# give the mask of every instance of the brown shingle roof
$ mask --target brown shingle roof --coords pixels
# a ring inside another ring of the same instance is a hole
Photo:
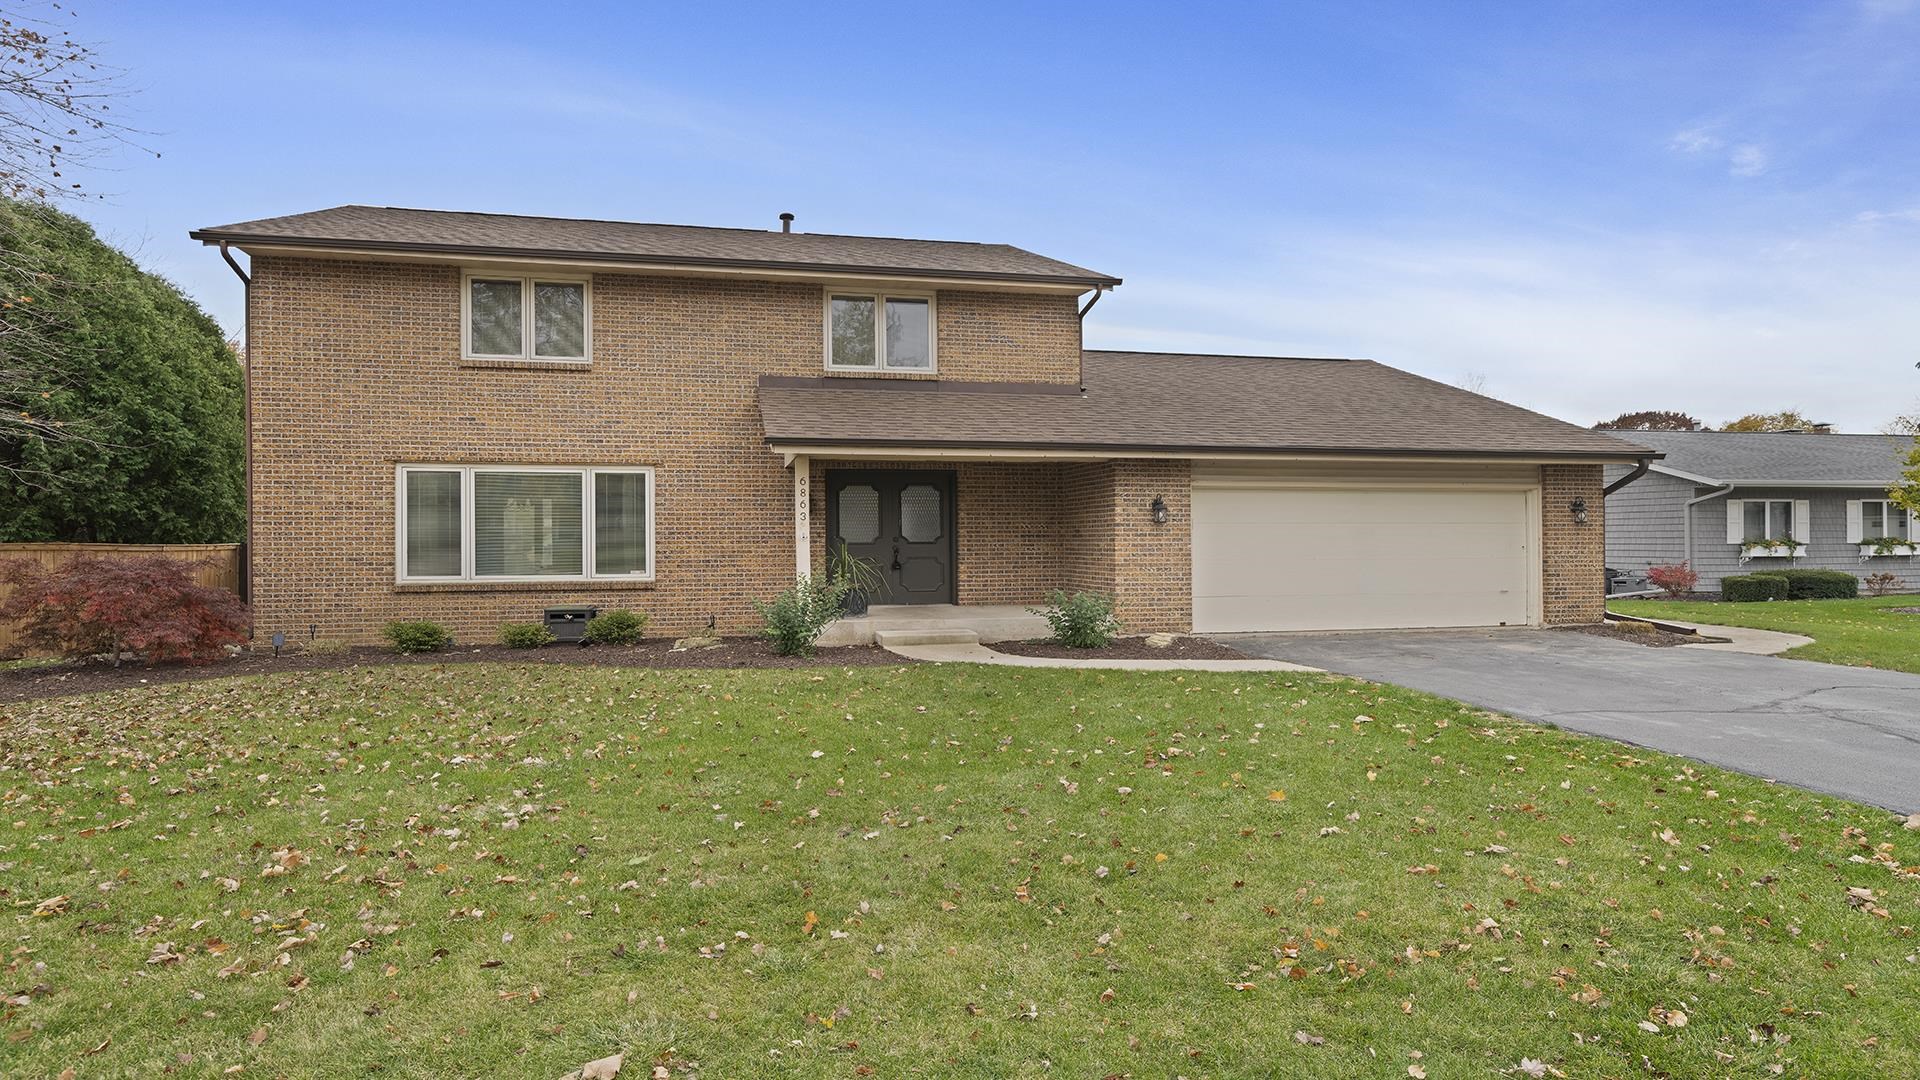
[[[412,252],[607,261],[724,269],[781,269],[1094,286],[1118,285],[1119,279],[1007,245],[688,226],[351,205],[196,230],[190,237],[206,242]]]
[[[1086,393],[1045,385],[762,376],[758,400],[769,444],[1165,451],[1241,451],[1423,456],[1428,455],[1630,459],[1660,455],[1646,447],[1370,361],[1089,351],[1084,354]]]

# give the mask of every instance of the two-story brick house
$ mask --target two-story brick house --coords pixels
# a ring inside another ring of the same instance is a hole
[[[473,641],[558,603],[643,608],[663,631],[753,626],[753,609],[844,542],[887,576],[885,603],[1024,604],[1056,588],[1109,592],[1130,628],[1211,631],[1567,623],[1598,620],[1603,597],[1602,467],[1658,456],[1648,449],[1367,361],[1084,351],[1081,320],[1119,279],[1006,246],[350,206],[200,230],[193,237],[248,254],[250,587],[257,632],[373,640],[391,619],[435,618]]]

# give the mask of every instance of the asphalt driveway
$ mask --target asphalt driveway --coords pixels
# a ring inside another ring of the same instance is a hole
[[[1672,753],[1906,813],[1920,811],[1920,676],[1687,647],[1655,648],[1570,631],[1496,630],[1222,636],[1223,640],[1248,653],[1427,691],[1514,716]]]

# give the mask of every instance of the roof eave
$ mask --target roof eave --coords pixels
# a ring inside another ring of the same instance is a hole
[[[987,440],[963,440],[820,437],[786,437],[769,435],[764,439],[769,448],[781,452],[810,452],[819,448],[847,447],[857,449],[1002,451],[1011,453],[1078,452],[1116,455],[1149,454],[1164,456],[1241,455],[1275,457],[1340,457],[1370,459],[1443,459],[1555,463],[1632,464],[1662,455],[1633,453],[1524,450],[1489,450],[1389,447],[1354,448],[1128,442],[1103,442],[1070,440],[1016,443]]]
[[[410,254],[516,259],[539,262],[608,263],[665,269],[759,270],[799,272],[824,276],[845,275],[885,278],[912,278],[1079,287],[1083,290],[1112,288],[1123,283],[1123,279],[1104,275],[1029,274],[787,261],[644,256],[627,253],[588,252],[547,249],[334,238],[324,239],[227,232],[217,229],[192,230],[188,236],[207,245],[226,244],[239,247],[290,248],[319,252]]]
[[[1655,464],[1652,471],[1701,485],[1719,487],[1762,487],[1856,489],[1883,489],[1897,481],[1891,480],[1819,480],[1778,478],[1744,479],[1715,478],[1686,471],[1666,465]]]

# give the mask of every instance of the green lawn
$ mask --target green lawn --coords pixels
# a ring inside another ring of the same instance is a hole
[[[468,665],[369,668],[155,687],[87,699],[0,706],[0,894],[10,909],[0,1076],[181,1076],[555,1076],[617,1051],[629,1055],[621,1077],[1520,1077],[1523,1056],[1570,1076],[1920,1076],[1920,882],[1920,837],[1883,812],[1617,745],[1503,720],[1424,695],[1327,676],[1075,672],[962,666],[730,672]]]
[[[1784,654],[1799,659],[1920,673],[1920,615],[1888,609],[1920,606],[1920,596],[1907,595],[1845,600],[1808,600],[1741,603],[1709,602],[1672,602],[1657,600],[1611,601],[1608,608],[1624,614],[1791,632],[1814,638],[1815,643]]]

